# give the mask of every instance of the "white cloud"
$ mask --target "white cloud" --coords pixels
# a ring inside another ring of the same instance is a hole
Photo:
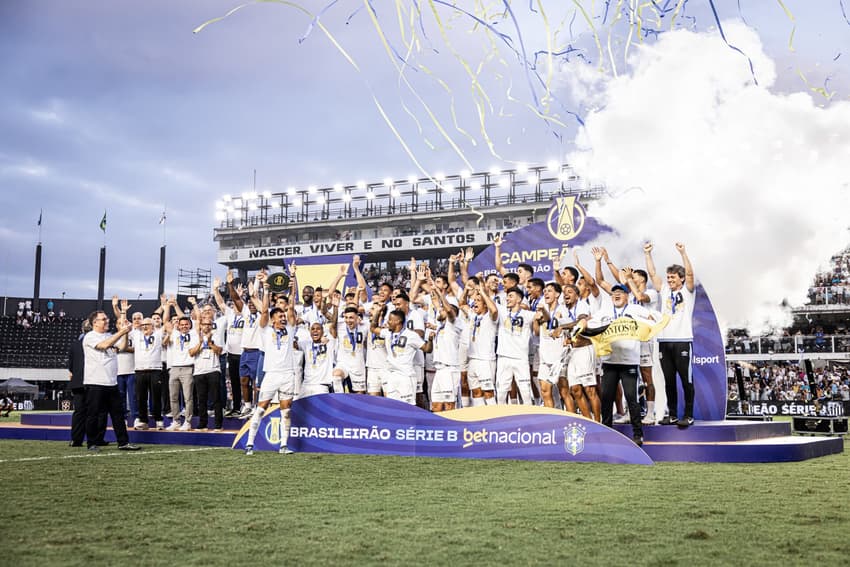
[[[656,265],[661,269],[678,259],[673,242],[686,242],[698,278],[705,284],[723,326],[746,326],[756,331],[767,326],[788,324],[788,313],[778,306],[785,298],[792,304],[802,304],[816,268],[848,242],[846,211],[850,202],[848,159],[850,148],[850,103],[838,102],[823,110],[807,93],[775,94],[769,90],[775,79],[775,67],[763,51],[757,34],[739,23],[725,23],[726,36],[752,59],[759,86],[754,85],[746,58],[728,47],[716,33],[670,32],[653,45],[636,50],[629,72],[608,84],[605,108],[589,115],[578,142],[588,148],[570,158],[584,176],[605,182],[617,196],[600,205],[593,213],[621,231],[625,243],[652,239],[656,245]],[[643,263],[638,249],[632,251],[634,262]]]

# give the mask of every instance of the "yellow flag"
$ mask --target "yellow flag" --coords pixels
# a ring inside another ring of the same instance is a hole
[[[647,322],[626,317],[621,317],[611,322],[607,329],[598,335],[589,337],[594,346],[597,356],[602,356],[610,354],[612,350],[611,343],[622,340],[635,340],[643,342],[655,337],[668,323],[671,315],[665,314],[659,322],[653,324]]]

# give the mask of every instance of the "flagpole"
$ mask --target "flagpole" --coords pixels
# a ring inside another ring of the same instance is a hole
[[[40,245],[42,242],[42,225],[43,213],[43,209],[41,209],[39,218],[38,223],[38,244]]]
[[[161,223],[163,228],[163,246],[165,246],[167,242],[166,241],[166,232],[167,218],[166,214],[167,210],[167,205],[164,205],[161,219]]]

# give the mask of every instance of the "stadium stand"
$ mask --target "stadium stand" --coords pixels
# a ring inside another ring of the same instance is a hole
[[[0,317],[0,367],[9,368],[17,367],[24,368],[67,368],[68,351],[71,341],[79,335],[82,320],[77,318],[56,319],[51,322],[44,319],[28,326],[20,325],[13,316]]]

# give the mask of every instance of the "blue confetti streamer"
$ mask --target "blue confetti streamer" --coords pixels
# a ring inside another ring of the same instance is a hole
[[[308,37],[311,33],[315,25],[328,9],[335,5],[339,0],[332,0],[330,3],[320,10],[316,16],[312,19],[307,28],[304,34],[298,40],[299,44],[303,43]]]
[[[848,19],[847,12],[846,12],[843,0],[839,0],[839,4],[842,12],[842,14],[846,22],[850,25],[850,19]]]
[[[713,13],[718,29],[722,38],[728,47],[739,53],[747,59],[752,76],[755,84],[758,85],[757,79],[755,75],[752,60],[741,50],[737,47],[729,43],[722,28],[716,8],[713,0],[708,0]]]
[[[346,25],[349,25],[350,21],[363,9],[363,5],[361,5],[349,15],[345,22]]]

